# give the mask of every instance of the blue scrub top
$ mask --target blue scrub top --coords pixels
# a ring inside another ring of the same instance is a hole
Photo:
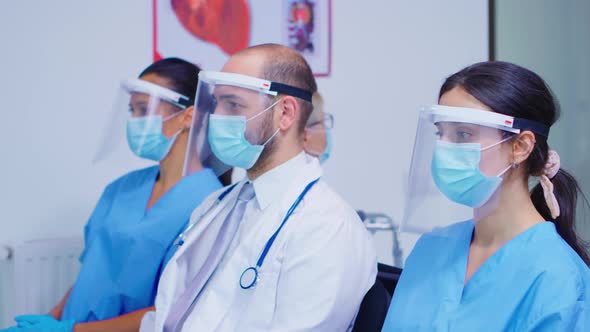
[[[187,224],[193,210],[210,194],[222,186],[211,169],[205,169],[183,178],[146,211],[146,208],[159,172],[159,165],[128,173],[106,187],[85,228],[85,248],[80,258],[82,264],[81,269],[64,309],[62,319],[86,322],[108,319],[153,305],[159,278],[164,266],[163,262],[168,252],[172,250],[174,240]]]
[[[586,331],[590,331],[590,270],[576,253],[558,234],[553,223],[545,222],[536,225],[512,239],[491,256],[472,276],[464,286],[468,254],[474,226],[472,222],[464,222],[422,236],[409,257],[398,284],[382,331]]]

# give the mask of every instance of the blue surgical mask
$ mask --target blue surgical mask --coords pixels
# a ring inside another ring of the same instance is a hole
[[[481,152],[500,144],[512,138],[513,137],[509,137],[491,146],[482,149],[480,143],[453,143],[441,141],[437,141],[432,160],[432,175],[435,183],[439,190],[449,199],[454,202],[471,207],[476,208],[482,206],[489,200],[499,187],[502,181],[502,175],[508,171],[512,166],[512,164],[496,176],[489,177],[481,173],[479,168],[481,157]]]
[[[247,122],[259,116],[272,108],[281,100],[279,99],[270,106],[256,115],[248,119],[243,116],[235,116],[210,114],[209,119],[209,129],[208,136],[212,151],[219,160],[228,165],[243,168],[247,170],[254,166],[261,154],[264,148],[273,137],[279,132],[279,128],[263,144],[252,144],[246,140],[245,135]]]
[[[129,118],[127,122],[127,140],[130,148],[138,157],[156,161],[161,161],[167,156],[175,141],[182,129],[170,138],[164,137],[162,130],[164,122],[183,112],[179,112],[165,119],[158,115],[146,116],[134,118]]]
[[[326,128],[325,132],[325,136],[326,142],[324,152],[319,156],[319,160],[321,164],[322,164],[329,159],[331,153],[332,147],[332,139],[331,130]]]

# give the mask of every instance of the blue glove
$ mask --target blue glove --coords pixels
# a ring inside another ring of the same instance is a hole
[[[17,322],[17,327],[29,327],[43,322],[54,321],[56,320],[50,315],[44,314],[46,315],[25,315],[17,316],[13,319]]]
[[[17,322],[17,330],[11,331],[9,332],[17,332],[15,331],[24,332],[72,332],[76,321],[68,320],[64,321],[60,321],[56,320],[53,316],[49,315],[24,315],[15,317],[15,321]]]

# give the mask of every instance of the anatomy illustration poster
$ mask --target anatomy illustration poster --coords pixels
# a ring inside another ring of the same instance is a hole
[[[299,51],[306,59],[317,76],[326,76],[330,74],[331,66],[331,0],[157,0],[153,0],[153,13],[154,25],[153,30],[154,60],[172,56],[181,57],[200,65],[205,70],[219,70],[231,55],[248,46],[264,43],[279,43]]]

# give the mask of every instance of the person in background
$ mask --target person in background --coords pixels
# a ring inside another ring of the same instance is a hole
[[[188,221],[191,213],[210,193],[222,187],[215,170],[205,167],[205,156],[201,156],[191,174],[183,174],[189,131],[193,123],[194,103],[200,69],[193,64],[178,58],[168,58],[154,63],[145,69],[137,78],[122,83],[123,92],[126,97],[116,110],[117,125],[126,118],[124,113],[128,112],[126,134],[130,150],[139,157],[157,162],[153,166],[131,172],[114,181],[106,187],[85,227],[85,248],[80,258],[81,269],[73,286],[48,315],[29,315],[16,317],[17,325],[7,331],[61,331],[65,332],[104,331],[138,331],[142,315],[153,308],[157,284],[167,256],[171,256],[172,243]],[[106,136],[118,135],[124,132],[111,131]]]
[[[433,221],[446,221],[420,238],[407,260],[392,301],[383,331],[590,331],[590,259],[584,245],[575,230],[575,214],[579,188],[573,176],[560,167],[559,154],[548,146],[550,129],[559,118],[558,105],[545,82],[536,73],[511,63],[497,61],[477,63],[449,76],[440,89],[439,104],[423,110],[420,116],[411,172],[409,200],[415,208],[405,212],[409,216],[423,216],[430,211],[432,218],[409,218],[405,225],[417,228]],[[534,176],[540,182],[529,192],[529,180]],[[471,220],[457,223],[459,213]]]
[[[317,157],[322,164],[329,159],[332,148],[332,135],[331,131],[334,124],[334,118],[332,114],[324,112],[324,101],[320,93],[317,92],[312,95],[313,110],[306,125],[304,135],[304,149],[307,154]]]

